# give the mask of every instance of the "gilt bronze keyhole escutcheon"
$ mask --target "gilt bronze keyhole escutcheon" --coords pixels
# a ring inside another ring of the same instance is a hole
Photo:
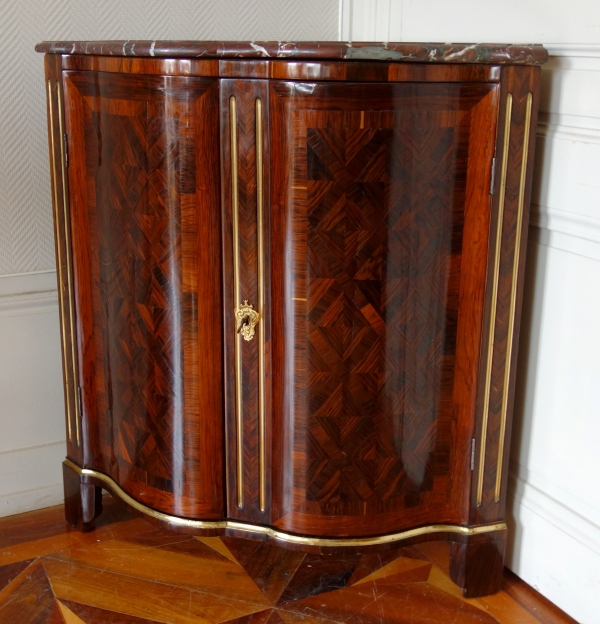
[[[252,305],[248,303],[248,300],[244,300],[243,304],[235,310],[236,328],[236,332],[242,335],[245,340],[248,341],[252,340],[255,334],[255,327],[261,317],[258,312],[254,310]]]

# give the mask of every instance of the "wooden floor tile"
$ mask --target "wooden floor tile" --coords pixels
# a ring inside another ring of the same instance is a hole
[[[55,610],[55,599],[49,579],[42,563],[38,560],[27,567],[9,584],[0,593],[0,622],[14,624],[22,623],[33,624],[48,624],[57,622],[61,624],[60,613]]]
[[[303,553],[286,550],[269,544],[265,542],[261,542],[231,538],[225,538],[221,540],[250,577],[261,590],[271,605],[275,605],[292,580],[302,562],[307,556]]]
[[[462,590],[451,580],[449,576],[442,571],[437,565],[432,565],[428,579],[429,584],[457,598],[463,600]]]
[[[348,581],[348,585],[352,585],[355,584],[362,579],[374,573],[394,560],[398,559],[402,555],[397,551],[392,550],[379,553],[368,553],[363,555],[360,559],[354,570],[352,575]],[[423,559],[427,560],[422,556]]]
[[[227,624],[285,624],[280,615],[279,612],[274,609],[270,609],[263,611],[229,621]]]
[[[327,620],[322,617],[314,617],[307,615],[303,613],[297,613],[290,611],[279,610],[278,613],[280,617],[284,624],[319,624],[322,622],[336,622],[340,620]]]
[[[57,600],[58,607],[65,624],[86,624],[86,622],[82,619],[64,604]]]
[[[6,565],[0,567],[0,591],[10,583],[17,576],[34,561],[32,558],[27,560],[18,562]]]
[[[152,581],[172,586],[226,597],[233,600],[255,604],[264,609],[270,605],[261,591],[241,567],[222,557],[218,560],[214,558],[203,558],[187,553],[169,551],[158,547],[147,547],[131,541],[119,540],[112,540],[77,548],[72,548],[52,556],[66,563],[87,566],[95,569],[99,572],[106,571],[141,580]],[[189,540],[199,547],[208,548],[194,540]]]
[[[326,555],[322,556],[310,554],[306,554],[278,601],[278,605],[299,600],[306,597],[313,596],[332,591],[346,586],[362,556],[360,555]]]
[[[138,519],[132,519],[117,524],[106,526],[89,533],[67,530],[63,534],[55,535],[33,541],[20,543],[0,549],[0,566],[25,560],[33,557],[46,555],[82,545],[97,543],[109,539],[113,539],[133,533],[137,534],[141,531],[147,531],[153,528],[148,523]]]
[[[402,557],[399,557],[353,584],[356,585],[377,581],[377,585],[393,585],[401,583],[427,581],[432,565],[430,562]]]
[[[157,620],[144,619],[129,615],[106,610],[64,600],[57,600],[66,624],[79,624],[83,622],[85,624],[155,624]]]
[[[334,621],[342,621],[346,624],[430,624],[434,622],[459,622],[463,624],[498,624],[494,618],[480,610],[424,582],[380,586],[376,581],[334,591],[298,601],[285,606],[284,609],[312,617],[323,618]]]
[[[71,532],[77,533],[77,531],[66,524],[63,505],[51,508],[0,518],[0,550],[14,545],[38,540]],[[107,496],[103,498],[103,512],[96,522],[97,529],[119,522],[130,517],[115,500]]]
[[[265,609],[263,606],[230,598],[192,590],[111,572],[87,566],[51,559],[43,561],[56,596],[60,600],[66,600],[145,619],[172,624],[197,624],[222,622]]]
[[[255,624],[315,624],[319,623],[370,624],[575,624],[573,620],[512,574],[505,573],[504,591],[489,597],[465,600],[460,589],[449,579],[449,546],[442,542],[433,542],[382,553],[320,556],[285,550],[263,542],[214,537],[206,538],[177,534],[123,513],[107,498],[108,517],[91,533],[83,534],[73,530],[64,523],[62,507],[0,520],[0,624]]]
[[[235,557],[219,537],[202,537],[198,536],[196,539],[208,546],[223,556],[236,563],[237,563],[237,559]]]

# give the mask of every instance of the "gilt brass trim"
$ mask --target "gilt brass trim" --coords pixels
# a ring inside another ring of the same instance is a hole
[[[63,288],[62,259],[61,243],[59,227],[58,198],[58,177],[56,168],[55,147],[55,139],[54,135],[55,131],[52,98],[52,89],[51,80],[47,81],[51,155],[50,159],[53,189],[53,204],[54,222],[57,256],[57,268],[60,314],[62,351],[66,400],[67,431],[68,439],[68,443],[72,442],[71,392],[68,379],[67,336],[67,331],[65,321],[65,309]]]
[[[65,243],[67,266],[69,316],[71,343],[72,369],[74,387],[72,392],[75,392],[79,385],[79,380],[76,349],[75,317],[74,302],[74,293],[71,254],[72,254],[70,227],[70,221],[67,188],[66,170],[65,137],[63,115],[63,100],[61,87],[58,81],[56,84],[58,103],[58,114],[60,141],[62,182],[63,198],[64,224]],[[75,395],[75,407],[76,441],[77,447],[80,447],[81,443],[80,423],[81,417],[79,400],[77,395]]]
[[[496,233],[491,302],[486,371],[486,376],[484,394],[482,422],[479,455],[479,467],[476,502],[477,506],[482,505],[485,464],[485,458],[491,389],[496,315],[497,309],[501,246],[506,190],[508,158],[509,158],[510,130],[513,95],[508,93],[506,103],[504,138],[498,207],[498,216]]]
[[[512,284],[509,315],[509,324],[507,336],[507,344],[502,401],[499,444],[495,490],[495,502],[499,502],[502,478],[503,458],[505,442],[509,386],[513,343],[517,294],[519,261],[521,242],[526,179],[533,96],[530,92],[527,97],[523,145],[523,150],[518,202],[514,257],[513,261]]]
[[[265,340],[264,317],[265,302],[264,265],[265,259],[264,242],[263,173],[263,136],[262,113],[262,99],[257,98],[255,104],[256,179],[257,191],[257,244],[258,266],[258,312],[263,318],[263,322],[258,325],[258,343],[259,374],[258,385],[259,403],[258,407],[259,435],[259,508],[261,512],[265,510],[266,504],[266,436],[265,403]]]
[[[385,544],[428,534],[443,533],[451,533],[469,536],[505,530],[507,526],[504,522],[487,525],[468,527],[456,525],[430,525],[396,533],[373,537],[343,538],[333,538],[307,537],[288,533],[269,527],[236,521],[226,520],[205,521],[188,519],[170,515],[150,508],[140,503],[128,494],[110,477],[94,470],[82,468],[65,458],[64,464],[80,475],[96,478],[106,484],[112,492],[137,511],[158,520],[182,527],[201,530],[206,529],[228,529],[268,536],[282,542],[301,545],[325,547],[362,547]]]
[[[241,307],[240,282],[239,213],[238,168],[237,112],[235,96],[230,96],[230,147],[231,169],[232,205],[233,253],[233,266],[234,312]],[[236,406],[235,410],[236,416],[236,468],[237,490],[237,504],[240,509],[244,506],[243,493],[243,412],[241,336],[236,332],[235,339],[235,376]]]

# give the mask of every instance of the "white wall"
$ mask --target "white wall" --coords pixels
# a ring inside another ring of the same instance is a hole
[[[55,271],[42,272],[0,277],[0,517],[62,502],[61,462],[65,454],[65,434],[57,295]]]
[[[597,449],[600,441],[600,132],[600,44],[589,48],[549,47],[553,55],[543,72],[543,87],[532,211],[533,226],[530,230],[524,322],[526,328],[520,350],[509,493],[513,498],[512,516],[514,541],[508,561],[512,569],[580,622],[600,622],[600,454]]]
[[[78,39],[336,39],[338,32],[338,0],[105,0],[50,0],[41,3],[34,0],[3,3],[0,12],[0,36],[5,51],[0,57],[0,260],[0,517],[62,502],[61,463],[65,453],[63,396],[48,156],[43,56],[34,52],[34,45],[41,40]]]
[[[516,573],[577,620],[587,624],[600,622],[600,47],[600,1],[576,0],[566,3],[553,0],[486,2],[479,0],[342,0],[341,39],[387,41],[534,42],[547,44],[552,58],[542,71],[542,97],[538,137],[522,334],[519,357],[514,431],[511,454],[508,515],[510,534],[507,563]]]

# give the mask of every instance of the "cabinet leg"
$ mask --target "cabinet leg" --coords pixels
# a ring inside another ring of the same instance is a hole
[[[477,541],[473,540],[467,543],[452,543],[450,557],[450,575],[452,579],[461,589],[465,598],[473,598],[492,594],[500,590],[502,580],[506,542],[506,531],[502,531],[500,537],[496,534],[493,538],[477,536]]]
[[[94,520],[102,513],[102,492],[101,488],[90,484],[81,482],[81,476],[63,462],[63,474],[65,509],[65,516],[68,523],[81,531],[86,532],[94,529]]]

